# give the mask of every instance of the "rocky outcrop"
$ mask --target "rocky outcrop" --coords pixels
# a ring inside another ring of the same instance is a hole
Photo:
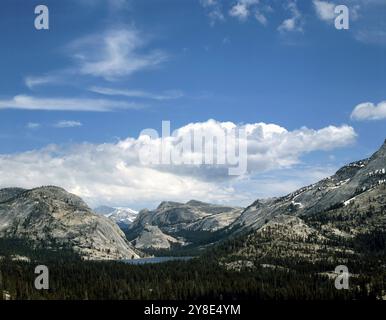
[[[383,192],[381,186],[386,185],[386,142],[373,156],[367,159],[352,163],[338,170],[336,174],[312,185],[300,189],[284,197],[261,200],[255,201],[252,205],[245,209],[237,220],[231,226],[238,230],[258,229],[276,216],[284,214],[298,216],[313,215],[346,205],[356,197],[361,194],[376,190],[375,192]]]
[[[233,222],[238,217],[241,212],[240,208],[221,206],[192,200],[184,204],[175,202],[162,202],[155,210],[151,211],[145,209],[140,212],[137,218],[133,223],[131,227],[133,229],[140,226],[144,226],[148,224],[157,226],[165,232],[171,233],[183,230],[203,230],[214,231],[227,226]]]
[[[156,209],[151,211],[146,209],[140,211],[136,219],[129,227],[128,234],[131,239],[138,238],[143,232],[145,227],[152,226],[158,227],[162,234],[158,233],[153,233],[154,237],[166,235],[174,238],[178,238],[180,242],[185,244],[189,243],[194,245],[195,239],[199,239],[202,232],[211,233],[224,229],[236,220],[239,216],[242,210],[241,208],[216,205],[193,200],[186,203],[170,202],[162,202]],[[159,239],[160,242],[167,243]]]
[[[334,264],[345,264],[356,259],[360,261],[365,254],[384,250],[384,238],[386,222],[386,142],[373,156],[367,159],[352,163],[338,170],[335,175],[309,186],[300,189],[284,197],[256,201],[244,211],[241,215],[231,226],[237,241],[231,245],[221,261],[223,266],[244,266],[247,261],[249,268],[268,262],[275,262],[275,268],[281,265],[326,262]]]
[[[67,247],[71,248],[85,259],[124,259],[139,258],[139,252],[131,246],[118,226],[107,218],[97,215],[85,204],[81,198],[67,192],[61,188],[50,186],[28,190],[18,189],[0,189],[0,237],[19,238],[31,240],[37,245],[43,245],[47,247]]]
[[[183,245],[184,243],[183,241],[175,238],[171,236],[165,234],[156,226],[146,225],[143,229],[138,237],[132,242],[136,248],[141,249],[170,249],[174,245]]]

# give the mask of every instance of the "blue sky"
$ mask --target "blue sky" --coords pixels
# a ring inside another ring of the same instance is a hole
[[[194,178],[208,187],[204,195],[218,187],[223,193],[203,200],[246,204],[257,197],[282,194],[304,183],[312,182],[332,172],[342,164],[368,156],[382,144],[385,138],[386,62],[386,2],[374,0],[358,0],[342,1],[334,4],[346,4],[350,10],[350,30],[335,30],[331,11],[332,1],[192,0],[139,1],[119,0],[45,1],[50,13],[50,30],[35,30],[34,25],[34,9],[39,1],[3,0],[0,15],[0,142],[0,171],[13,172],[2,184],[30,187],[43,183],[60,184],[86,198],[90,203],[103,202],[135,207],[152,206],[163,197],[183,201],[203,195],[192,187],[191,194],[183,192]],[[280,165],[252,172],[242,179],[218,182],[169,171],[181,184],[183,190],[170,190],[154,196],[163,187],[126,190],[114,175],[101,178],[111,181],[111,185],[101,184],[98,190],[88,187],[94,173],[86,170],[71,177],[71,166],[66,164],[61,172],[60,164],[75,153],[67,150],[88,142],[94,146],[118,143],[130,137],[136,139],[143,128],[160,129],[162,120],[170,120],[174,130],[192,123],[205,123],[209,119],[237,124],[272,123],[292,132],[305,127],[317,131],[330,126],[340,128],[345,124],[355,132],[355,136],[332,139],[331,145],[299,150],[294,163],[284,168]],[[59,164],[59,169],[40,168],[27,158],[32,149],[35,156]],[[354,107],[367,102],[364,115],[353,115]],[[47,154],[47,146],[54,145],[61,150]],[[259,187],[262,181],[269,187],[263,192]],[[245,195],[242,199],[231,196],[238,193]],[[108,193],[110,187],[119,191]]]

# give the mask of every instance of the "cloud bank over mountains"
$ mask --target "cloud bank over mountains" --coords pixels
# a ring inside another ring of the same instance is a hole
[[[58,185],[84,198],[92,205],[104,204],[123,205],[150,206],[165,199],[184,201],[194,198],[214,202],[247,203],[251,200],[244,191],[256,187],[256,177],[262,174],[271,173],[284,168],[292,168],[301,162],[301,157],[308,153],[316,151],[326,151],[348,146],[355,141],[356,134],[353,128],[346,125],[340,126],[330,126],[317,130],[304,128],[290,131],[278,125],[261,123],[238,125],[231,122],[220,122],[213,120],[198,123],[191,123],[176,130],[174,135],[168,139],[168,146],[172,147],[193,129],[202,131],[204,135],[212,136],[215,132],[244,128],[247,133],[248,155],[248,171],[244,176],[231,177],[226,171],[214,165],[142,165],[138,154],[145,143],[160,144],[162,139],[149,139],[143,135],[137,138],[128,137],[115,143],[90,144],[86,143],[67,146],[49,145],[44,148],[21,153],[0,155],[0,173],[2,177],[1,187],[17,186],[29,188],[44,185]],[[290,191],[295,183],[289,183],[277,181],[275,177],[265,178],[265,193],[269,196],[273,193]],[[256,195],[259,190],[250,190]],[[201,155],[186,155],[196,157]],[[303,179],[299,184],[304,183]]]

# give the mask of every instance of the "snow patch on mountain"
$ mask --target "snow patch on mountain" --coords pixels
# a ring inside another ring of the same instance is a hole
[[[94,209],[95,213],[103,215],[116,223],[121,227],[128,227],[136,218],[138,214],[138,211],[136,211],[130,208],[124,207],[117,207],[101,206]]]

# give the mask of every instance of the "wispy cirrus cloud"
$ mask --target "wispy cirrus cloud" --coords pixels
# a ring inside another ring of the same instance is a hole
[[[89,88],[89,91],[103,95],[110,96],[121,96],[133,98],[149,99],[162,101],[165,100],[172,100],[180,98],[184,96],[182,92],[178,90],[172,90],[160,93],[154,93],[146,91],[140,90],[134,90],[122,89],[103,87],[98,87],[94,86]]]
[[[29,122],[26,124],[26,128],[31,129],[37,129],[41,127],[41,124],[39,123],[33,122]]]
[[[146,49],[147,42],[146,38],[136,30],[132,28],[116,28],[105,32],[101,34],[96,34],[75,40],[68,46],[77,65],[78,74],[104,78],[104,79],[110,81],[118,80],[131,75],[137,72],[157,67],[163,62],[167,60],[167,54],[160,50]]]
[[[150,42],[150,38],[145,35],[135,28],[128,26],[122,26],[120,27],[113,27],[103,32],[89,35],[76,39],[65,46],[63,51],[73,59],[73,63],[68,65],[61,69],[51,71],[41,75],[29,75],[24,78],[24,82],[29,89],[33,89],[40,86],[63,84],[67,85],[79,83],[80,79],[96,80],[103,79],[111,82],[124,80],[136,73],[147,70],[157,68],[164,62],[168,60],[168,54],[161,50],[157,49],[149,49]]]
[[[43,75],[41,76],[29,76],[25,77],[24,81],[27,87],[31,89],[32,89],[35,87],[43,85],[47,85],[55,83],[57,83],[59,79],[57,76],[47,75]]]
[[[20,94],[8,99],[0,99],[0,109],[52,110],[87,111],[111,111],[119,109],[137,109],[144,108],[143,104],[125,100],[113,99],[114,96],[137,99],[150,99],[159,101],[176,99],[182,97],[183,93],[177,90],[172,90],[159,93],[152,93],[145,90],[131,90],[111,88],[104,86],[93,86],[84,88],[84,83],[94,82],[99,83],[103,80],[121,82],[136,73],[157,67],[167,59],[167,55],[159,49],[148,49],[149,39],[137,30],[131,27],[126,27],[113,28],[101,33],[78,38],[65,47],[65,52],[73,57],[74,63],[57,70],[51,71],[41,75],[30,75],[25,77],[24,81],[27,87],[32,90],[42,86],[51,86],[60,84],[73,87],[106,96],[102,99],[91,97],[45,97],[33,96],[26,94]]]
[[[34,110],[61,111],[93,111],[102,112],[113,111],[119,109],[139,109],[144,107],[144,105],[123,101],[100,99],[76,98],[45,97],[37,97],[25,95],[17,95],[10,99],[6,100],[0,100],[0,109],[11,109]]]
[[[372,29],[366,28],[364,28],[355,33],[355,39],[361,42],[366,44],[377,45],[386,46],[386,23],[384,29],[385,30],[373,28]]]
[[[56,128],[68,128],[81,127],[83,125],[80,121],[70,120],[62,120],[60,121],[59,121],[53,125]]]
[[[107,5],[110,9],[115,11],[117,10],[121,10],[127,8],[129,8],[131,3],[132,3],[132,0],[76,0],[77,3],[80,3],[84,5],[91,6],[98,6],[102,4],[103,4]]]
[[[45,74],[39,75],[29,75],[24,78],[24,83],[29,89],[33,90],[39,87],[47,86],[66,85],[73,84],[75,80],[73,80],[77,73],[76,69],[66,68],[68,69],[56,70],[52,71]]]

